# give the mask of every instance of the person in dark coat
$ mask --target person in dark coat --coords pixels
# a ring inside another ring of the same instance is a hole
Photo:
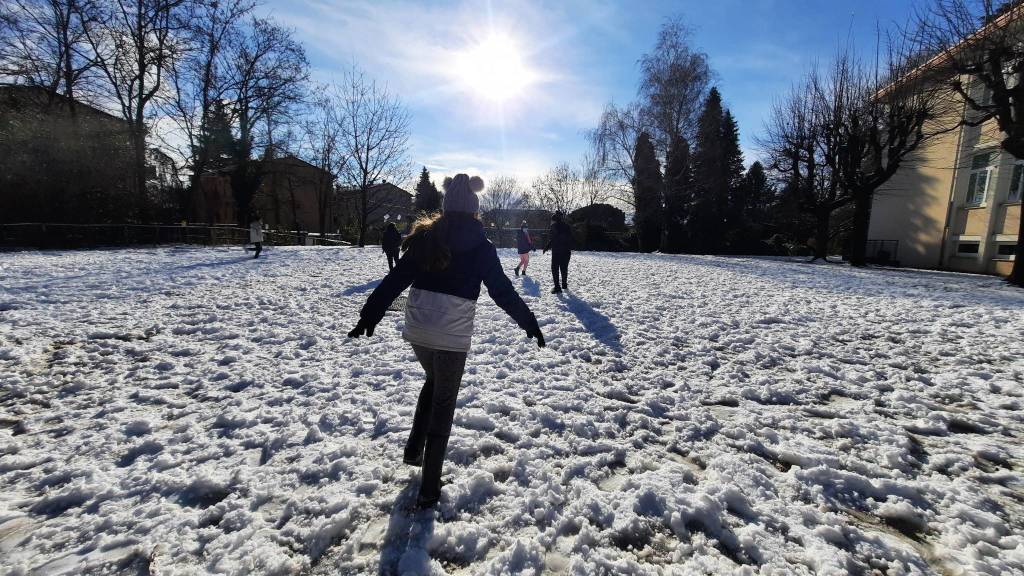
[[[389,222],[385,227],[382,237],[382,248],[387,257],[389,270],[393,270],[399,259],[402,237],[394,222]]]
[[[453,420],[457,397],[472,337],[476,304],[483,283],[494,301],[542,348],[545,342],[535,316],[517,293],[503,270],[494,245],[485,237],[483,226],[478,218],[479,202],[476,192],[483,189],[483,180],[458,173],[446,186],[442,214],[425,216],[418,220],[405,242],[405,251],[394,268],[370,295],[360,313],[360,318],[349,337],[370,336],[395,298],[411,285],[406,306],[403,338],[409,342],[426,373],[425,383],[420,393],[403,459],[406,464],[423,467],[417,504],[422,508],[433,507],[440,498],[442,468]]]
[[[550,291],[554,294],[560,293],[567,288],[568,265],[570,260],[573,243],[572,229],[564,220],[564,216],[558,211],[552,216],[552,224],[548,233],[548,241],[543,251],[545,253],[550,249],[552,253],[551,268],[555,287]],[[561,273],[561,282],[558,280]]]
[[[520,259],[520,263],[516,266],[515,271],[516,276],[519,276],[520,272],[525,276],[529,261],[529,254],[534,248],[527,226],[525,219],[517,233],[517,249]]]

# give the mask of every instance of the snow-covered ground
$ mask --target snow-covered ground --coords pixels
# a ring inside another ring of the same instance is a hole
[[[253,262],[238,249],[165,248],[131,250],[0,254],[0,572],[14,574],[347,574],[504,573],[639,574],[770,573],[823,574],[1024,573],[1024,295],[989,277],[908,271],[870,271],[776,260],[601,254],[574,254],[568,294],[551,296],[548,257],[535,257],[531,277],[513,280],[539,318],[549,346],[541,351],[485,296],[481,297],[475,341],[461,393],[438,513],[411,513],[419,473],[399,461],[423,373],[400,336],[401,313],[390,313],[369,340],[345,338],[365,298],[387,268],[379,249],[277,248]]]

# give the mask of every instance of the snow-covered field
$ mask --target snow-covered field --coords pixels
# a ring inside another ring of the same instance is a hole
[[[390,313],[371,339],[346,339],[362,302],[387,268],[379,249],[275,248],[254,262],[237,249],[165,248],[131,250],[0,254],[0,574],[369,574],[482,573],[669,574],[1024,573],[1024,295],[994,278],[926,272],[869,270],[772,260],[599,254],[574,254],[569,294],[551,296],[547,257],[535,257],[532,277],[513,280],[540,319],[549,347],[539,350],[485,295],[481,297],[475,342],[461,394],[438,513],[411,513],[419,473],[399,461],[423,373],[399,335],[402,314]]]

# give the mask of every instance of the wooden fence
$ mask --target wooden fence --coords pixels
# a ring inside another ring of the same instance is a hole
[[[61,249],[172,244],[226,245],[241,245],[249,242],[249,229],[237,226],[124,224],[120,225],[92,224],[19,223],[15,224],[0,224],[0,246],[11,248]],[[301,232],[268,230],[264,232],[265,244],[274,245],[321,245],[342,246],[351,244],[331,235],[325,237]]]

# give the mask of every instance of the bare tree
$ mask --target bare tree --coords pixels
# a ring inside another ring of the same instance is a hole
[[[486,190],[481,198],[481,208],[485,221],[490,220],[497,230],[499,235],[499,246],[501,242],[501,235],[506,227],[518,227],[518,223],[514,221],[516,211],[527,209],[530,199],[526,190],[514,176],[499,175],[488,181]]]
[[[239,219],[246,218],[253,198],[262,180],[260,164],[252,161],[261,147],[266,157],[273,157],[275,130],[288,128],[292,120],[291,113],[305,98],[305,85],[308,78],[308,62],[302,45],[294,39],[291,31],[267,19],[253,18],[247,30],[233,46],[229,59],[229,72],[228,89],[238,133],[237,167],[232,174],[232,187]]]
[[[90,73],[94,68],[95,60],[86,37],[86,28],[93,24],[98,15],[97,4],[92,0],[10,0],[0,7],[0,75],[12,77],[27,84],[44,87],[52,94],[59,94],[67,98],[71,104],[71,114],[75,113],[74,102],[82,100],[91,79]]]
[[[123,117],[130,125],[134,157],[134,174],[137,200],[140,204],[138,213],[145,219],[147,209],[146,186],[147,114],[151,104],[164,86],[165,76],[181,49],[179,33],[184,29],[187,0],[109,0],[97,17],[84,27],[85,38],[94,54],[97,67],[107,80]]]
[[[601,168],[609,184],[609,196],[623,205],[632,207],[634,203],[632,187],[636,168],[636,142],[639,135],[645,128],[640,106],[636,103],[622,109],[610,103],[603,113],[596,128],[588,133],[587,137],[592,147],[595,160]]]
[[[338,90],[339,118],[341,122],[341,150],[346,159],[341,171],[341,176],[347,184],[359,191],[358,218],[359,233],[358,244],[364,247],[370,216],[384,199],[371,197],[370,188],[385,181],[400,182],[409,177],[411,170],[407,157],[408,149],[410,116],[405,106],[384,87],[369,79],[360,71],[354,68],[347,72]]]
[[[849,97],[842,99],[852,108],[845,113],[846,120],[841,131],[835,176],[854,205],[850,241],[850,263],[856,267],[866,264],[866,248],[871,206],[876,193],[895,175],[899,168],[913,162],[914,154],[928,145],[932,139],[955,128],[957,123],[949,119],[958,115],[959,107],[951,97],[950,90],[926,75],[913,73],[918,64],[913,54],[908,52],[906,44],[891,41],[882,60],[870,71],[857,61],[851,51],[839,56],[837,65],[850,68]]]
[[[712,74],[707,55],[690,46],[690,30],[679,17],[664,22],[654,49],[640,59],[641,80],[638,92],[642,103],[641,113],[645,116],[660,159],[665,158],[671,139],[683,137],[692,140],[696,127],[696,120],[701,110],[701,106],[710,85]]]
[[[301,155],[312,165],[318,168],[317,181],[312,183],[315,188],[319,219],[319,228],[322,236],[326,234],[327,218],[331,208],[335,181],[346,162],[342,139],[343,124],[339,114],[341,104],[337,99],[338,93],[325,86],[316,89],[309,111],[302,124]]]
[[[837,165],[838,137],[843,125],[842,112],[845,108],[841,99],[845,91],[846,71],[839,67],[828,81],[822,79],[817,70],[812,70],[804,81],[792,89],[784,99],[774,105],[761,144],[770,159],[771,167],[785,183],[785,193],[796,197],[800,212],[811,215],[814,220],[813,250],[815,259],[826,259],[829,242],[832,237],[831,219],[834,212],[849,203],[850,199],[844,195],[832,167]]]
[[[1019,0],[999,2],[991,0],[931,0],[926,8],[918,12],[915,24],[908,32],[923,52],[935,56],[920,68],[925,73],[942,78],[954,92],[958,94],[970,112],[961,121],[963,125],[978,126],[993,120],[1002,133],[1001,148],[1018,159],[1024,159],[1024,84],[1020,81],[1024,68],[1024,30],[1021,19],[1024,14],[1024,4]],[[1024,286],[1024,218],[1021,218],[1014,265],[1008,280],[1017,286]],[[982,90],[972,90],[971,85],[978,85]]]
[[[201,175],[207,170],[212,152],[209,139],[214,106],[223,105],[231,96],[232,81],[230,56],[240,40],[240,22],[254,7],[252,0],[196,0],[191,6],[193,11],[187,29],[183,31],[188,40],[187,51],[173,63],[171,79],[173,87],[173,95],[162,102],[164,110],[186,142],[187,149],[182,151],[190,175],[190,187],[192,194],[197,194]]]
[[[580,177],[576,170],[567,163],[560,163],[534,180],[532,187],[532,197],[534,204],[543,209],[553,212],[569,213],[581,205],[581,182]]]
[[[493,178],[488,182],[486,190],[481,199],[481,207],[484,212],[488,212],[496,210],[505,211],[526,208],[529,203],[529,195],[516,177],[500,175]]]
[[[582,201],[585,205],[590,205],[606,202],[610,198],[612,184],[608,179],[596,154],[592,150],[584,153],[579,163],[578,172],[580,179],[580,194]]]

